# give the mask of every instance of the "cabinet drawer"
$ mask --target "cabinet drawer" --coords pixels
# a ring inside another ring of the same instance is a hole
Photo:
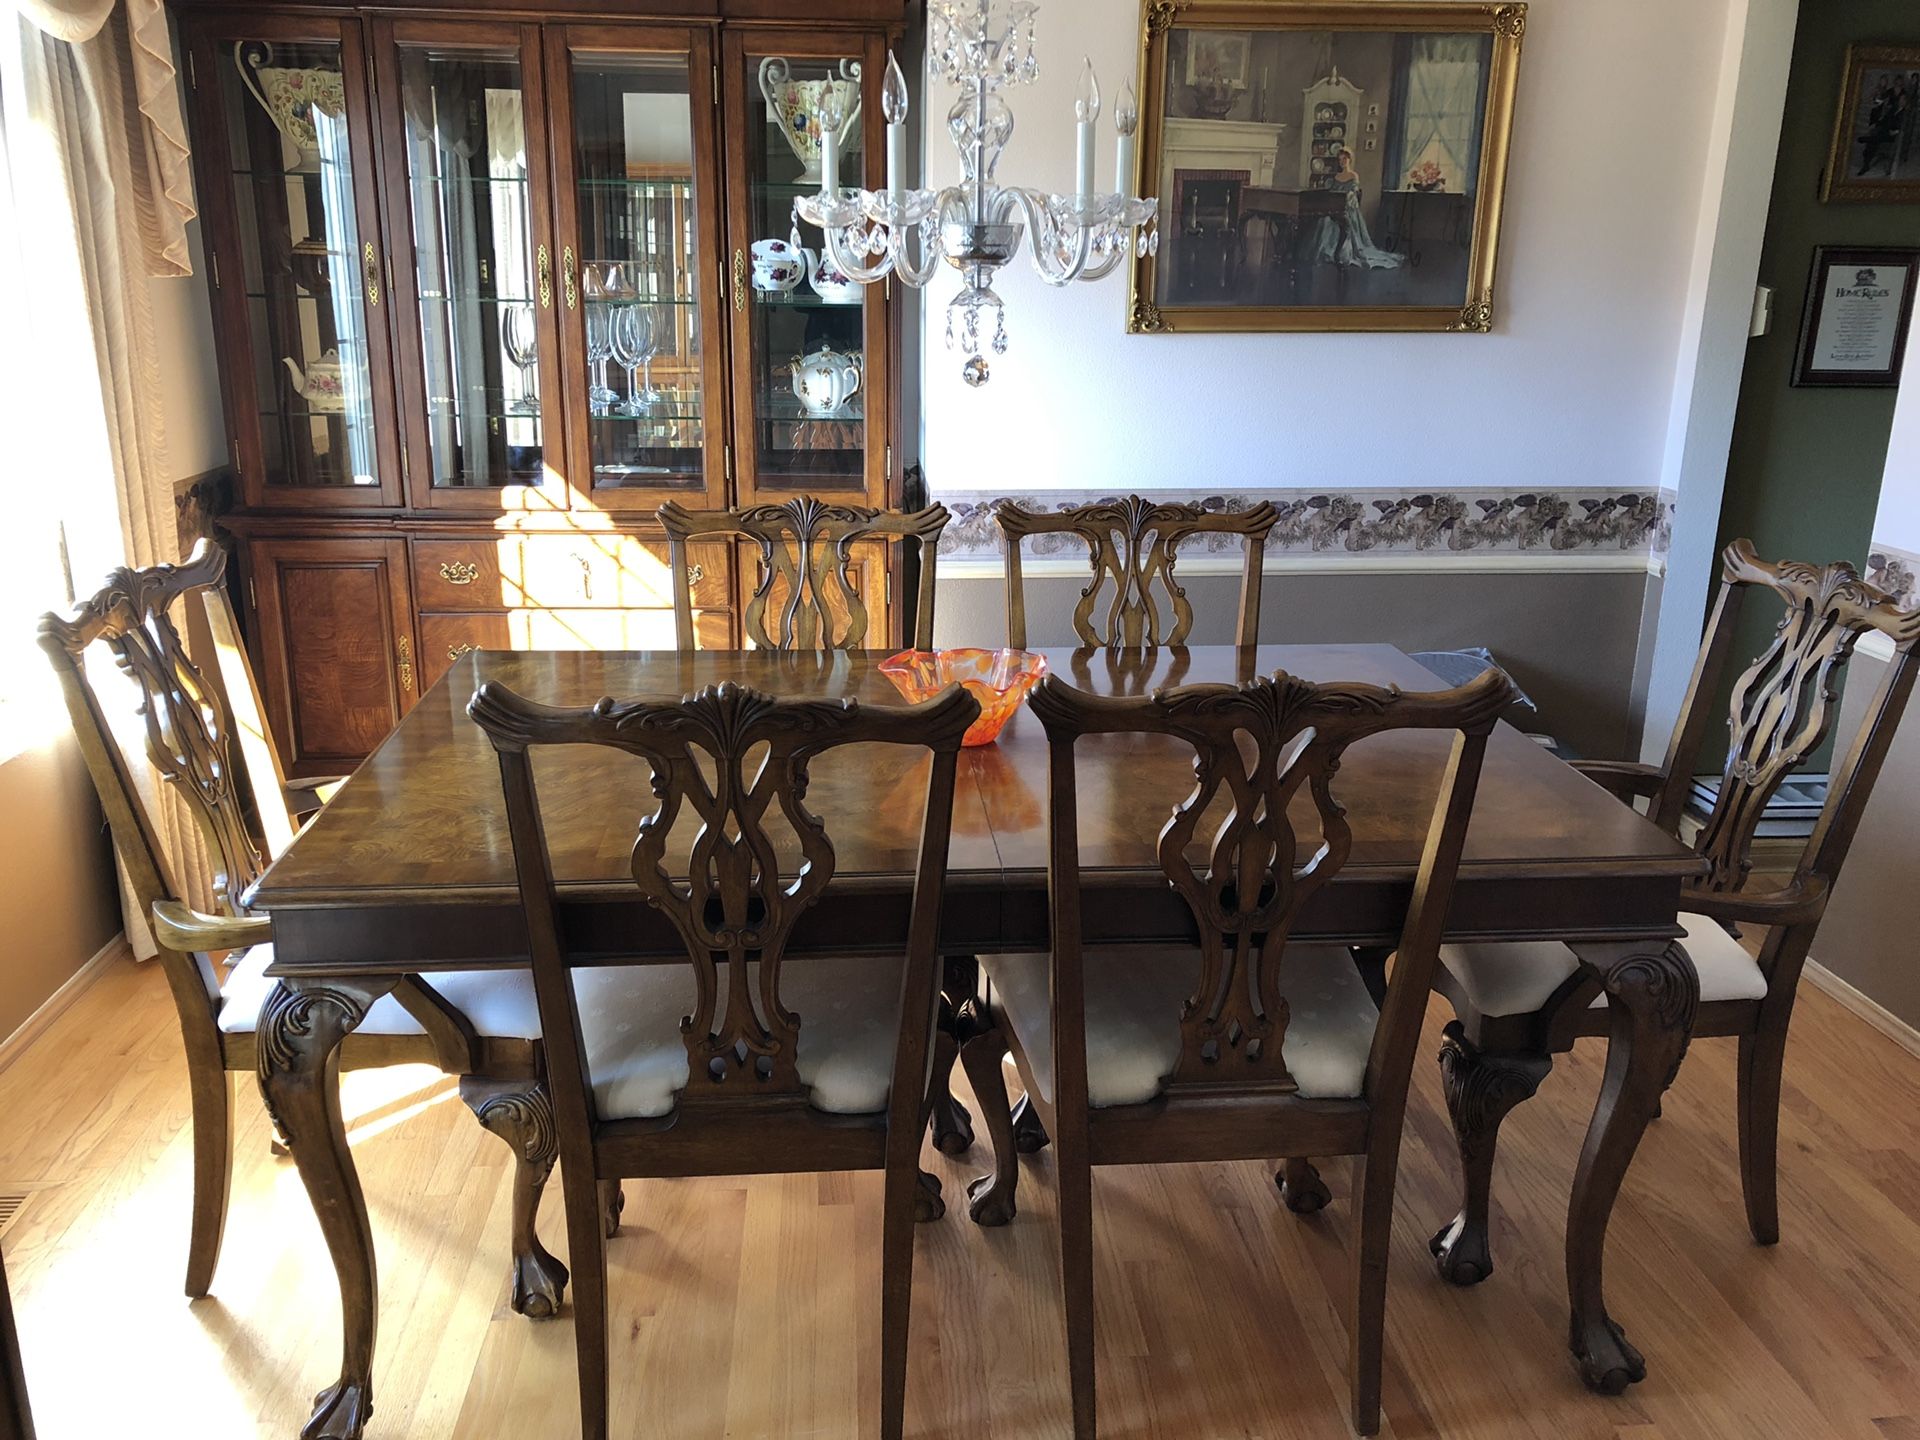
[[[461,656],[474,650],[506,650],[514,648],[512,637],[512,617],[506,613],[424,614],[419,615],[420,656],[423,689],[436,683]]]
[[[412,547],[414,594],[419,611],[439,612],[501,609],[521,602],[508,575],[518,568],[518,537],[414,541]]]
[[[518,587],[527,606],[561,608],[672,609],[673,583],[666,541],[641,540],[633,535],[584,534],[571,536],[526,536],[522,541]],[[688,566],[695,609],[731,607],[731,585],[727,565],[728,549],[724,541],[690,544]]]

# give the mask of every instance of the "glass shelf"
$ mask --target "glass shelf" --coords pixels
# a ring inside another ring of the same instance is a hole
[[[658,178],[583,177],[575,183],[580,190],[592,192],[623,192],[633,194],[663,194],[678,197],[691,195],[693,187],[693,178],[680,179]]]
[[[864,423],[864,403],[859,396],[833,411],[827,412],[813,411],[802,405],[798,398],[789,391],[785,394],[777,392],[763,396],[760,407],[760,419],[764,422],[788,423],[793,422]]]
[[[703,419],[702,410],[696,405],[669,409],[657,406],[648,414],[592,413],[588,418],[600,426],[614,423],[638,425],[647,427],[684,421],[698,422]]]

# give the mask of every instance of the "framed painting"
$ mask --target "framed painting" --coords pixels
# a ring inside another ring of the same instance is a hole
[[[1880,44],[1849,46],[1839,109],[1823,184],[1822,200],[1891,203],[1920,203],[1920,46]]]
[[[1816,250],[1792,383],[1797,386],[1892,387],[1898,386],[1920,269],[1920,248],[1820,247]]]
[[[1141,192],[1160,198],[1158,251],[1134,257],[1128,327],[1133,334],[1250,331],[1489,331],[1493,328],[1495,264],[1526,5],[1438,0],[1146,0],[1142,24]]]

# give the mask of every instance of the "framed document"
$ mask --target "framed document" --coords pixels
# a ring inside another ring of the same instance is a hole
[[[1898,386],[1920,264],[1920,248],[1893,248],[1817,247],[1793,381],[1795,386]]]

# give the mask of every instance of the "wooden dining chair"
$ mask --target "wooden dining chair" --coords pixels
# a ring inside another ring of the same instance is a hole
[[[694,622],[687,548],[690,539],[720,537],[749,540],[758,550],[755,586],[742,615],[748,639],[758,648],[856,650],[869,643],[870,611],[854,580],[856,542],[917,543],[918,580],[915,603],[913,649],[932,649],[938,542],[950,513],[939,503],[915,512],[894,512],[801,496],[783,503],[716,511],[690,510],[670,501],[656,513],[668,536],[678,648],[694,648]],[[885,636],[872,636],[872,643],[885,645]]]
[[[583,1437],[604,1440],[609,1421],[606,1257],[597,1182],[627,1178],[883,1169],[880,1436],[902,1435],[914,1220],[939,1214],[937,1183],[918,1168],[938,970],[937,945],[960,741],[980,706],[959,687],[919,706],[780,699],[728,682],[672,702],[603,700],[589,709],[548,708],[491,683],[477,691],[468,710],[497,750],[552,1079],[571,1258]],[[659,964],[578,949],[555,887],[530,752],[555,745],[607,746],[645,759],[659,806],[639,820],[631,870],[641,895],[665,916],[685,953]],[[856,955],[788,960],[789,939],[834,875],[837,855],[825,821],[806,808],[812,761],[839,746],[876,744],[931,750],[911,907],[904,934],[885,934]],[[671,840],[682,817],[698,827],[685,854]]]
[[[1744,538],[1725,549],[1720,588],[1681,714],[1662,764],[1592,763],[1575,767],[1629,802],[1644,799],[1653,822],[1678,837],[1743,599],[1752,591],[1771,592],[1785,607],[1778,631],[1731,689],[1730,737],[1714,808],[1692,843],[1708,866],[1704,878],[1682,892],[1680,923],[1701,986],[1692,1035],[1738,1038],[1738,1134],[1741,1177],[1749,1228],[1761,1245],[1778,1241],[1777,1126],[1786,1038],[1803,965],[1915,680],[1920,610],[1901,610],[1887,594],[1863,583],[1852,566],[1763,561]],[[1473,1284],[1490,1276],[1489,1195],[1498,1130],[1507,1113],[1534,1093],[1559,1054],[1583,1037],[1609,1034],[1608,1002],[1565,944],[1537,942],[1443,946],[1437,983],[1457,1013],[1445,1032],[1441,1071],[1462,1159],[1465,1198],[1459,1215],[1430,1242],[1442,1274],[1457,1285]],[[1840,678],[1860,638],[1876,632],[1893,641],[1893,660],[1835,770],[1824,806],[1788,884],[1775,890],[1750,889],[1751,845],[1767,803],[1787,777],[1823,743],[1833,724]],[[1733,935],[1741,924],[1763,928],[1757,959]]]
[[[1386,1272],[1394,1187],[1408,1080],[1488,736],[1514,688],[1497,669],[1458,690],[1410,694],[1363,684],[1315,684],[1284,673],[1240,685],[1192,685],[1137,698],[1096,697],[1049,676],[1029,699],[1049,742],[1051,955],[983,956],[992,991],[987,1028],[967,1039],[962,1054],[993,1143],[995,1172],[972,1187],[974,1203],[1014,1212],[1018,1161],[1001,1064],[1008,1051],[1055,1144],[1074,1436],[1095,1436],[1092,1167],[1253,1159],[1283,1152],[1354,1155],[1354,1300],[1350,1332],[1353,1425],[1364,1435],[1378,1430]],[[1353,839],[1331,786],[1347,747],[1370,734],[1415,728],[1454,731],[1383,1006],[1376,1006],[1344,947],[1289,942],[1297,920],[1348,859]],[[1083,946],[1083,909],[1099,900],[1083,890],[1075,746],[1114,735],[1133,745],[1161,735],[1193,750],[1196,785],[1159,833],[1159,864],[1192,913],[1196,944],[1185,952]],[[1289,806],[1307,797],[1315,827],[1302,833]]]
[[[1006,499],[995,510],[1004,541],[1009,646],[1026,648],[1028,635],[1021,541],[1037,535],[1070,535],[1086,542],[1092,574],[1071,616],[1075,634],[1084,646],[1185,645],[1194,625],[1194,609],[1174,574],[1179,547],[1194,536],[1239,536],[1245,540],[1239,615],[1234,644],[1257,644],[1265,543],[1279,513],[1265,502],[1241,512],[1211,512],[1195,504],[1157,503],[1133,495],[1056,512],[1031,512]],[[1100,596],[1110,585],[1112,593],[1102,606]]]
[[[272,1007],[298,1009],[298,996],[274,994],[271,916],[251,911],[245,897],[273,855],[249,833],[226,709],[183,645],[173,612],[221,581],[226,553],[202,540],[186,563],[115,571],[104,588],[66,616],[44,615],[39,637],[57,672],[74,729],[136,901],[153,919],[161,967],[173,996],[189,1069],[195,1183],[185,1292],[196,1299],[210,1289],[224,1230],[230,1185],[232,1134],[230,1073],[257,1070],[256,1032],[273,1023]],[[462,1077],[462,1093],[483,1125],[507,1143],[515,1155],[513,1307],[530,1317],[556,1314],[568,1273],[542,1246],[533,1229],[540,1196],[554,1161],[532,983],[525,973],[494,971],[410,977],[373,1008],[339,1052],[344,1069],[427,1062]],[[95,685],[88,665],[103,650],[131,681],[146,739],[147,761],[187,805],[213,867],[214,916],[184,905],[153,821],[135,783],[135,763],[117,740],[107,708],[116,698]],[[255,784],[251,796],[269,834],[290,837],[294,829],[282,792],[273,784]]]

